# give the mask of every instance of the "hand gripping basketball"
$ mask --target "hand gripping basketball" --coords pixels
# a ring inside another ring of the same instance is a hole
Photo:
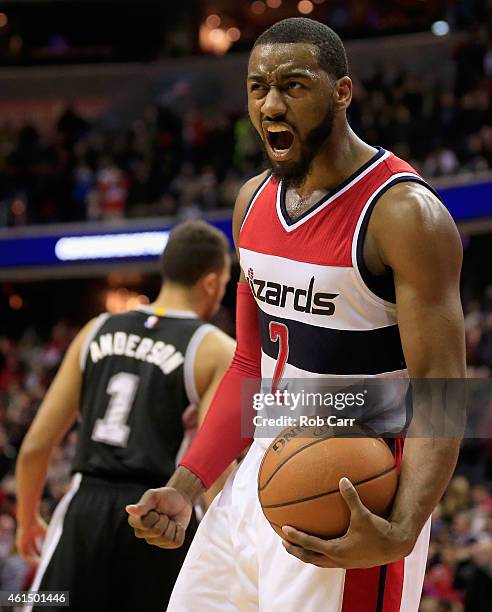
[[[164,548],[178,548],[184,543],[185,531],[190,521],[192,510],[191,501],[180,492],[172,487],[163,487],[158,489],[150,489],[145,492],[137,504],[126,505],[126,510],[129,515],[128,522],[133,527],[136,537],[145,539],[147,543]]]

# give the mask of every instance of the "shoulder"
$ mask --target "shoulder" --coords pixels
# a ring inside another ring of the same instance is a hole
[[[239,233],[239,231],[245,216],[247,208],[256,191],[267,178],[270,174],[270,171],[265,171],[260,174],[248,180],[241,188],[236,199],[233,215],[233,231],[236,244]]]
[[[83,326],[74,339],[67,353],[67,357],[77,359],[82,370],[84,369],[86,356],[91,340],[94,338],[98,331],[111,315],[108,313],[103,313],[91,319]]]
[[[197,361],[205,360],[212,363],[221,362],[224,360],[231,359],[235,349],[235,341],[227,334],[215,327],[212,327],[208,333],[203,338],[197,350]]]
[[[247,206],[249,200],[253,195],[256,190],[270,175],[270,171],[267,170],[255,176],[250,179],[243,185],[239,191],[236,202]]]
[[[403,226],[409,223],[414,224],[436,224],[449,222],[454,225],[452,218],[445,206],[433,191],[421,183],[413,182],[402,182],[390,188],[380,199],[372,215],[375,224],[399,224]]]
[[[461,251],[461,243],[456,226],[448,210],[437,196],[427,186],[414,182],[406,182],[395,185],[383,195],[375,208],[371,218],[369,229],[371,235],[379,246],[382,259],[386,260],[390,252],[401,252],[424,247],[430,251],[441,248]]]
[[[235,349],[235,341],[229,336],[217,328],[213,327],[203,338],[197,350],[194,365],[194,373],[195,381],[198,397],[202,398],[208,388],[213,380],[217,380],[221,378],[231,363]]]
[[[74,340],[72,344],[79,344],[80,347],[85,343],[102,324],[108,317],[110,314],[104,313],[89,320],[81,329],[78,333]]]
[[[95,317],[87,322],[80,330],[72,341],[66,352],[63,362],[63,366],[66,368],[74,368],[82,370],[84,369],[85,356],[87,352],[89,343],[98,325],[101,315],[99,317]]]

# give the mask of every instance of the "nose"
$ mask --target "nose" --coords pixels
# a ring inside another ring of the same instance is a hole
[[[286,112],[287,108],[282,95],[280,91],[275,87],[270,87],[268,92],[264,99],[263,104],[261,109],[264,116],[271,119],[276,118],[280,116],[284,116]]]

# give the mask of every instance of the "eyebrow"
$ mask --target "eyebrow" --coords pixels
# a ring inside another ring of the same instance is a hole
[[[308,71],[298,70],[297,71],[293,71],[289,72],[286,74],[281,76],[281,78],[285,78],[283,79],[290,78],[312,78],[312,74]]]
[[[295,71],[291,71],[285,74],[280,74],[280,79],[299,78],[308,79],[312,79],[312,74],[308,71],[299,70]],[[253,81],[263,81],[266,79],[262,76],[257,74],[248,75],[248,80]]]

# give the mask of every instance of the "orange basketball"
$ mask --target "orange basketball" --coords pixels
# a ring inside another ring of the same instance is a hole
[[[381,438],[370,437],[365,429],[323,426],[314,427],[294,427],[284,430],[267,449],[261,464],[258,477],[258,495],[265,516],[277,533],[283,537],[282,526],[289,525],[304,532],[327,539],[341,536],[346,532],[349,524],[350,512],[339,491],[339,480],[343,477],[348,477],[355,487],[363,503],[374,513],[380,516],[387,516],[396,492],[398,476],[394,458],[388,446]]]

